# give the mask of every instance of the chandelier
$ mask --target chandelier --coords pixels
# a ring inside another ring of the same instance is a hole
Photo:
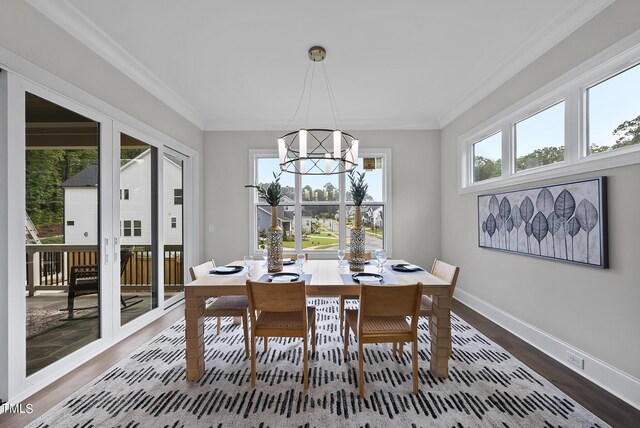
[[[322,69],[333,116],[335,129],[305,128],[290,132],[278,138],[279,163],[281,171],[298,174],[313,175],[327,175],[344,173],[353,171],[358,163],[358,150],[359,142],[354,136],[338,129],[339,114],[324,63]],[[305,78],[303,91],[295,113],[289,124],[295,119],[305,94],[309,69],[313,65],[311,84],[313,84],[313,75],[315,71],[315,64],[323,61],[326,56],[326,50],[318,45],[309,49],[308,54],[310,61]],[[311,87],[308,99],[307,117],[311,100]]]

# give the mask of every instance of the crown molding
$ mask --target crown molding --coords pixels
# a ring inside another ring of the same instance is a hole
[[[184,118],[202,130],[207,119],[156,76],[76,8],[66,0],[53,1],[49,0],[25,0],[32,6],[49,19],[108,62],[145,89]]]
[[[616,0],[573,0],[567,4],[563,12],[541,29],[533,36],[516,52],[497,65],[489,77],[478,85],[446,112],[436,119],[443,128],[450,123],[537,59],[565,38],[614,2]]]
[[[344,128],[346,130],[441,130],[439,122],[434,119],[409,119],[403,120],[374,119],[370,120],[346,120]],[[296,129],[296,123],[287,126],[289,121],[254,121],[248,122],[244,121],[224,120],[210,120],[205,123],[204,131],[281,131],[287,129]],[[312,127],[327,128],[334,128],[333,122],[314,123]]]

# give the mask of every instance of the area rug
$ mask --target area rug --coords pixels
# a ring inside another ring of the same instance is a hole
[[[274,427],[279,426],[332,427],[355,426],[378,427],[424,427],[429,426],[464,427],[603,427],[607,425],[533,371],[453,314],[453,351],[448,378],[436,379],[429,370],[430,342],[426,320],[420,321],[419,366],[419,395],[412,395],[411,355],[407,347],[402,357],[394,357],[390,345],[365,345],[365,398],[359,399],[357,385],[357,345],[354,336],[350,337],[350,360],[345,362],[342,354],[343,340],[338,327],[338,306],[335,299],[313,299],[317,309],[317,347],[309,362],[309,390],[305,393],[302,383],[302,345],[300,339],[270,339],[268,352],[262,352],[262,343],[258,341],[257,388],[250,388],[250,361],[245,359],[242,329],[226,318],[220,335],[215,334],[215,319],[207,319],[205,327],[206,372],[198,382],[185,381],[184,320],[179,321],[32,423],[30,427],[235,427]]]

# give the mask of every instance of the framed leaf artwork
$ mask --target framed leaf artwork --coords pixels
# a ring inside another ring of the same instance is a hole
[[[485,248],[516,253],[603,268],[608,268],[607,234],[606,176],[577,181],[478,196],[478,246]]]

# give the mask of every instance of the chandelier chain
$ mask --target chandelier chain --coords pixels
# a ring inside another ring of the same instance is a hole
[[[344,129],[341,118],[337,103],[335,99],[335,95],[334,95],[328,74],[326,71],[326,68],[324,63],[322,63],[328,90],[330,95],[330,101],[333,100],[332,109],[333,112],[333,105],[335,105],[335,108],[338,120],[340,126],[339,129]],[[338,124],[336,123],[335,127],[338,127]],[[335,121],[335,114],[334,116],[334,123]]]
[[[307,79],[310,67],[311,67],[311,62],[309,62],[308,65],[305,75],[303,85],[303,90],[300,97],[298,104],[293,116],[290,120],[285,128],[286,129],[288,129],[295,119],[297,115],[305,95],[306,89]]]

